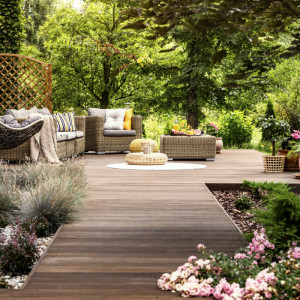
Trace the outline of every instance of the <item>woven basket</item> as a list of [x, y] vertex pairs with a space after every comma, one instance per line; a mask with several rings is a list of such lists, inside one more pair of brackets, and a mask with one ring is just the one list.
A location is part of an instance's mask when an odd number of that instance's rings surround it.
[[263, 156], [264, 170], [264, 172], [268, 172], [275, 173], [283, 172], [284, 170], [285, 158], [287, 158], [283, 155], [272, 156], [270, 155], [265, 155], [267, 156]]

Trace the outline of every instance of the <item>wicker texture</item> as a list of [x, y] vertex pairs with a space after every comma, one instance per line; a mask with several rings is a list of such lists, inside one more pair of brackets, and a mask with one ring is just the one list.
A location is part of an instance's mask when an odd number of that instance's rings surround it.
[[143, 154], [141, 153], [130, 153], [125, 156], [125, 161], [130, 165], [164, 165], [168, 160], [168, 156], [162, 153]]
[[51, 112], [52, 106], [51, 98], [52, 96], [52, 65], [27, 57], [15, 54], [1, 54], [0, 56], [0, 114], [9, 108], [14, 109], [37, 107], [47, 107]]
[[[57, 150], [56, 152], [59, 159], [70, 157], [84, 152], [85, 146], [85, 138], [84, 137], [66, 141], [62, 141], [57, 143]], [[17, 161], [23, 161], [30, 160], [30, 140], [28, 140], [21, 145], [12, 149], [6, 150], [0, 150], [0, 160]], [[75, 116], [75, 121], [77, 130], [85, 132], [85, 117], [81, 116]], [[54, 118], [54, 122], [56, 126], [56, 121]], [[23, 120], [18, 120], [19, 122]]]
[[201, 136], [172, 136], [162, 135], [160, 142], [160, 152], [165, 153], [169, 158], [180, 159], [211, 159], [215, 158], [216, 154], [216, 137], [207, 135]]
[[130, 144], [130, 152], [142, 152], [141, 145], [142, 142], [152, 142], [153, 147], [152, 151], [154, 152], [158, 152], [158, 143], [156, 141], [149, 139], [134, 139]]
[[44, 123], [45, 122], [41, 119], [40, 119], [25, 127], [21, 128], [12, 128], [0, 122], [0, 150], [5, 150], [14, 148], [22, 144], [26, 141], [30, 139], [33, 135], [40, 131]]
[[284, 171], [285, 159], [286, 157], [283, 155], [272, 156], [270, 155], [265, 155], [264, 157], [263, 155], [264, 170], [265, 172], [272, 173], [277, 173], [282, 172]]
[[136, 131], [136, 136], [131, 136], [113, 137], [105, 136], [103, 135], [104, 127], [104, 118], [101, 116], [88, 116], [85, 118], [86, 122], [86, 145], [85, 150], [88, 151], [102, 152], [111, 151], [115, 151], [120, 152], [125, 151], [129, 151], [129, 147], [131, 142], [135, 139], [142, 138], [142, 117], [137, 115], [132, 116], [132, 129]]

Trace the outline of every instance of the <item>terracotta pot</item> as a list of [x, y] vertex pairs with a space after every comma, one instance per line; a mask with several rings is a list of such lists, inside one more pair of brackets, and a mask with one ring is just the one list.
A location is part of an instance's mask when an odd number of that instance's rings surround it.
[[286, 156], [285, 163], [284, 171], [299, 171], [299, 163], [300, 155], [297, 153], [292, 153], [288, 155], [288, 154], [290, 150], [280, 149], [278, 151], [278, 155], [282, 155]]
[[221, 148], [222, 150], [223, 144], [222, 137], [216, 137], [216, 153], [219, 154], [221, 153]]

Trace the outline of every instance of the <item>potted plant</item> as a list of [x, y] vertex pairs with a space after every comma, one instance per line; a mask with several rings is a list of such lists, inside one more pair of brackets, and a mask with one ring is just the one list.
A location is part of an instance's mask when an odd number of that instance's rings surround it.
[[270, 117], [260, 118], [259, 124], [260, 124], [262, 131], [263, 140], [271, 142], [272, 146], [272, 155], [266, 155], [263, 157], [264, 165], [264, 172], [284, 172], [285, 155], [275, 155], [275, 148], [276, 142], [280, 142], [289, 130], [289, 124], [282, 120], [277, 120], [275, 117], [271, 116]]
[[296, 130], [293, 130], [293, 133], [283, 138], [281, 145], [281, 149], [278, 149], [278, 154], [281, 155], [285, 155], [286, 157], [284, 171], [298, 171], [299, 169], [299, 163], [300, 151], [291, 151], [293, 146], [294, 148], [300, 141], [300, 132]]
[[221, 153], [221, 148], [222, 150], [223, 144], [222, 137], [218, 137], [217, 134], [218, 136], [219, 129], [217, 125], [213, 123], [210, 122], [206, 127], [206, 134], [217, 137], [216, 138], [216, 153], [219, 154]]
[[[298, 130], [293, 130], [293, 132], [291, 135], [291, 136], [293, 139], [291, 143], [292, 147], [291, 148], [291, 152], [290, 150], [286, 158], [292, 159], [298, 164], [298, 168], [296, 170], [299, 170], [300, 168], [300, 131]], [[294, 172], [295, 170], [295, 169], [293, 170]]]

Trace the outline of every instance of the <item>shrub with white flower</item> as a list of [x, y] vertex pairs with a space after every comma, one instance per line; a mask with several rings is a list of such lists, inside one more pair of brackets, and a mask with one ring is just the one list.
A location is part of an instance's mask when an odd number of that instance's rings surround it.
[[174, 292], [180, 292], [182, 297], [211, 297], [222, 300], [239, 300], [274, 299], [300, 299], [300, 247], [297, 247], [297, 242], [293, 242], [287, 252], [275, 253], [275, 246], [269, 242], [264, 229], [259, 231], [255, 231], [254, 236], [250, 244], [245, 248], [239, 250], [233, 257], [229, 257], [225, 254], [208, 251], [203, 244], [199, 244], [197, 248], [202, 254], [203, 257], [199, 259], [195, 256], [190, 256], [187, 263], [178, 267], [175, 272], [163, 274], [158, 281], [158, 287], [164, 290], [168, 290]]

